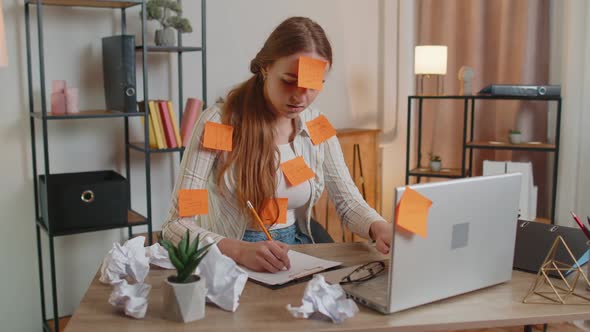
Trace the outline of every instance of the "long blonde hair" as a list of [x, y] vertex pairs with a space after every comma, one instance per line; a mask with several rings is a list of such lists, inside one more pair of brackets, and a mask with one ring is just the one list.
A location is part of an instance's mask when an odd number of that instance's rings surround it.
[[[222, 108], [222, 123], [233, 125], [233, 149], [221, 162], [217, 179], [217, 184], [221, 185], [224, 174], [232, 166], [234, 181], [236, 185], [235, 191], [238, 203], [246, 211], [246, 201], [250, 201], [260, 214], [265, 201], [275, 197], [277, 184], [276, 175], [279, 164], [274, 131], [276, 116], [268, 107], [263, 92], [264, 82], [262, 70], [280, 58], [300, 52], [315, 52], [332, 64], [332, 50], [324, 31], [320, 25], [308, 18], [302, 17], [292, 17], [282, 22], [270, 35], [262, 48], [250, 64], [250, 70], [253, 76], [229, 92]], [[279, 208], [275, 203], [275, 212]]]

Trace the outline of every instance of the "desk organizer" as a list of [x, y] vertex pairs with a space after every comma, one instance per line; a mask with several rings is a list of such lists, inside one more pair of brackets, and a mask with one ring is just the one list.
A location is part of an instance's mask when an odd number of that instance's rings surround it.
[[[525, 303], [534, 303], [573, 304], [590, 304], [590, 297], [576, 293], [576, 286], [581, 276], [586, 284], [586, 289], [590, 288], [590, 282], [586, 275], [578, 264], [573, 254], [563, 238], [561, 236], [557, 236], [542, 265], [537, 274], [537, 277], [523, 301]], [[569, 264], [556, 260], [555, 256], [560, 244], [566, 250], [572, 262]], [[550, 301], [538, 302], [531, 298], [536, 295]], [[573, 269], [571, 279], [573, 280], [568, 281], [564, 274]], [[557, 279], [548, 277], [550, 273], [556, 273], [561, 277]], [[572, 297], [583, 300], [582, 302], [571, 302]]]

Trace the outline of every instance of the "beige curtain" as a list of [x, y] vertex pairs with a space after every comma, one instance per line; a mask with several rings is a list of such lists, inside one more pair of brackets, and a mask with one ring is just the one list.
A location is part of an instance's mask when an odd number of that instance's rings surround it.
[[[547, 84], [549, 68], [549, 0], [445, 0], [418, 0], [417, 5], [417, 45], [438, 44], [448, 46], [448, 69], [444, 81], [445, 94], [459, 94], [458, 70], [463, 65], [473, 67], [475, 74], [472, 85], [474, 94], [488, 84]], [[524, 141], [547, 141], [547, 102], [497, 101], [478, 101], [476, 105], [474, 130], [476, 141], [507, 141], [509, 128], [521, 129]], [[443, 159], [443, 167], [460, 167], [463, 120], [463, 103], [455, 101], [432, 100], [425, 102], [422, 165], [428, 164], [428, 153], [440, 154]], [[483, 159], [500, 160], [529, 161], [533, 163], [535, 184], [539, 187], [537, 216], [548, 217], [550, 212], [547, 172], [550, 167], [547, 154], [540, 152], [524, 152], [500, 150], [475, 150], [474, 155], [473, 175], [481, 175]], [[426, 82], [425, 91], [435, 92], [434, 82]]]

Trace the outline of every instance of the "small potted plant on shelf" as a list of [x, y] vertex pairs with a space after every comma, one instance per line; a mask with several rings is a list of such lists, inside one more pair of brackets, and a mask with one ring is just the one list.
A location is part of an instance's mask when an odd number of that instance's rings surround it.
[[509, 132], [509, 139], [510, 143], [514, 144], [518, 144], [522, 143], [521, 131], [520, 130], [512, 129]]
[[192, 28], [190, 23], [187, 19], [180, 16], [182, 13], [182, 6], [175, 0], [148, 0], [146, 4], [147, 20], [157, 20], [163, 28], [156, 30], [155, 39], [155, 44], [158, 46], [173, 46], [176, 44], [175, 31], [174, 29], [182, 33], [192, 32]]
[[164, 239], [160, 239], [160, 244], [167, 250], [169, 257], [178, 274], [169, 276], [163, 283], [163, 317], [170, 320], [182, 322], [188, 322], [204, 318], [205, 314], [205, 302], [206, 294], [205, 279], [193, 274], [193, 273], [207, 253], [209, 248], [213, 243], [203, 246], [199, 249], [199, 235], [190, 243], [189, 231], [187, 231], [178, 244], [178, 246], [174, 246], [172, 242]]
[[442, 163], [441, 158], [440, 156], [436, 155], [430, 154], [430, 160], [429, 165], [431, 170], [437, 172], [441, 170]]

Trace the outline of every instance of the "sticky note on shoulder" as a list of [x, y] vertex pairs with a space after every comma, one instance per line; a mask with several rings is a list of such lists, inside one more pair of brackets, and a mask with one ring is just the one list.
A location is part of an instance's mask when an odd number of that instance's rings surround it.
[[321, 90], [323, 87], [324, 76], [326, 68], [327, 68], [328, 62], [324, 60], [304, 56], [299, 57], [298, 72], [298, 87], [301, 87], [310, 89]]
[[[261, 218], [264, 224], [269, 225], [275, 223], [275, 219], [277, 224], [285, 224], [287, 220], [288, 198], [276, 198], [273, 200], [268, 200], [264, 203], [263, 208], [261, 214]], [[275, 206], [274, 201], [278, 204]]]
[[233, 127], [231, 126], [213, 122], [207, 122], [205, 125], [203, 137], [203, 147], [216, 150], [228, 151], [232, 151], [233, 146], [232, 143]]
[[181, 189], [178, 193], [178, 213], [180, 217], [189, 217], [191, 216], [208, 214], [208, 191], [205, 189]]
[[395, 218], [397, 226], [415, 234], [422, 236], [423, 238], [427, 238], [427, 231], [428, 225], [427, 225], [429, 209], [432, 204], [431, 200], [409, 187], [406, 187], [402, 196], [395, 210]]
[[315, 146], [323, 142], [336, 135], [337, 133], [335, 129], [324, 115], [321, 115], [310, 121], [306, 122], [307, 127], [309, 131], [312, 142]]
[[290, 185], [295, 186], [300, 184], [314, 177], [315, 177], [315, 173], [306, 164], [304, 159], [300, 156], [283, 163], [280, 166], [282, 171]]

